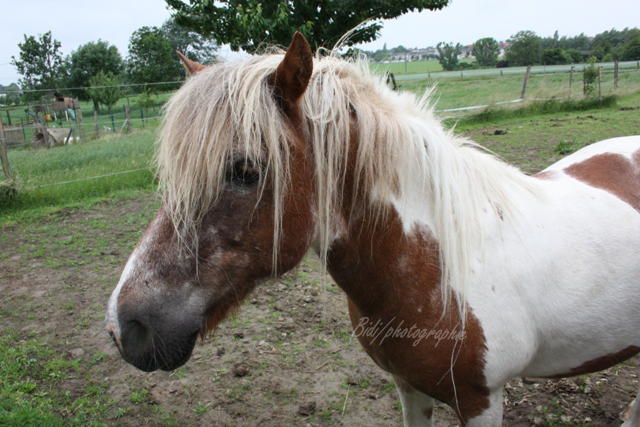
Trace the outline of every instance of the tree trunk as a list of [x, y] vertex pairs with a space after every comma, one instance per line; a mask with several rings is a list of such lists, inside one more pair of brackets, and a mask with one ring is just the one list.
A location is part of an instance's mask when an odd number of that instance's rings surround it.
[[93, 100], [94, 106], [94, 110], [98, 112], [99, 113], [100, 113], [100, 109], [99, 104], [96, 100]]

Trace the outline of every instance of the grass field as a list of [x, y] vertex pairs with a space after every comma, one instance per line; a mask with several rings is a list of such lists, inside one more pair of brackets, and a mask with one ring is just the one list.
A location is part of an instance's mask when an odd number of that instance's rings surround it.
[[0, 201], [0, 223], [16, 223], [31, 217], [35, 217], [67, 207], [99, 200], [121, 193], [125, 194], [142, 189], [153, 190], [153, 175], [150, 169], [150, 160], [152, 155], [155, 133], [150, 130], [132, 134], [121, 138], [105, 138], [81, 144], [37, 150], [9, 150], [9, 159], [18, 189], [18, 199]]
[[[521, 97], [524, 80], [523, 76], [506, 75], [496, 76], [461, 78], [449, 78], [439, 79], [435, 77], [400, 81], [400, 89], [410, 91], [420, 95], [426, 90], [435, 87], [433, 97], [437, 102], [437, 110], [442, 110], [484, 105], [488, 105], [516, 100]], [[570, 79], [570, 74], [557, 74], [531, 75], [527, 86], [526, 99], [530, 100], [543, 99], [572, 99], [584, 99], [582, 77], [580, 73], [574, 73], [570, 91], [569, 85]], [[602, 82], [602, 92], [603, 96], [632, 93], [640, 89], [640, 71], [635, 70], [620, 74], [618, 87], [614, 89], [614, 78], [613, 73], [603, 73]], [[598, 89], [596, 84], [594, 95], [598, 95]]]

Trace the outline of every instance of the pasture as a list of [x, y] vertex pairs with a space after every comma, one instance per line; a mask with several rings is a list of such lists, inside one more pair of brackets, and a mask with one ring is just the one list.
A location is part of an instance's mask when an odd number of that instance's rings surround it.
[[[143, 170], [101, 178], [83, 180], [98, 175], [146, 168], [152, 151], [153, 132], [147, 130], [127, 137], [38, 151], [10, 151], [10, 160], [21, 187], [21, 199], [0, 208], [0, 226], [0, 425], [54, 425], [267, 426], [401, 425], [401, 409], [392, 379], [371, 362], [351, 333], [344, 294], [330, 279], [322, 276], [316, 255], [309, 254], [298, 268], [280, 278], [263, 284], [248, 298], [237, 315], [223, 323], [217, 332], [196, 348], [191, 361], [174, 372], [143, 373], [123, 362], [104, 329], [104, 306], [132, 249], [159, 206], [151, 172]], [[510, 118], [474, 124], [461, 119], [456, 129], [528, 172], [536, 172], [571, 151], [601, 139], [640, 133], [640, 92], [620, 98], [617, 108]], [[505, 390], [505, 426], [612, 426], [638, 389], [637, 357], [626, 363], [600, 373], [560, 380], [515, 379]], [[458, 425], [449, 408], [435, 407], [439, 426]], [[38, 189], [45, 183], [76, 181]]]

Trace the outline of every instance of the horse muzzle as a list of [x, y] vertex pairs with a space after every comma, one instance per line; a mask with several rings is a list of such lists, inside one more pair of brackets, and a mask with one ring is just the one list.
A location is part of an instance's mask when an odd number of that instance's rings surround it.
[[124, 360], [139, 369], [148, 372], [155, 371], [159, 369], [167, 371], [173, 370], [183, 365], [189, 360], [201, 329], [199, 321], [194, 321], [174, 323], [169, 327], [165, 321], [155, 322], [148, 318], [125, 315], [119, 317], [118, 329], [107, 327], [109, 334], [118, 348], [120, 353]]

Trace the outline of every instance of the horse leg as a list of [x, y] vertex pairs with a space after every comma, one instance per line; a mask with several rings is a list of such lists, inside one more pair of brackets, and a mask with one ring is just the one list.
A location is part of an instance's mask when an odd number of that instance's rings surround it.
[[629, 409], [623, 413], [623, 417], [625, 421], [622, 425], [622, 427], [640, 427], [640, 401], [637, 396], [636, 398], [630, 405]]
[[498, 389], [492, 391], [489, 395], [489, 407], [482, 412], [481, 414], [470, 419], [464, 424], [467, 427], [498, 427], [502, 426], [503, 410], [503, 387], [499, 387]]
[[395, 381], [402, 405], [403, 417], [405, 427], [432, 427], [432, 418], [434, 399], [415, 389], [399, 377], [394, 376]]

